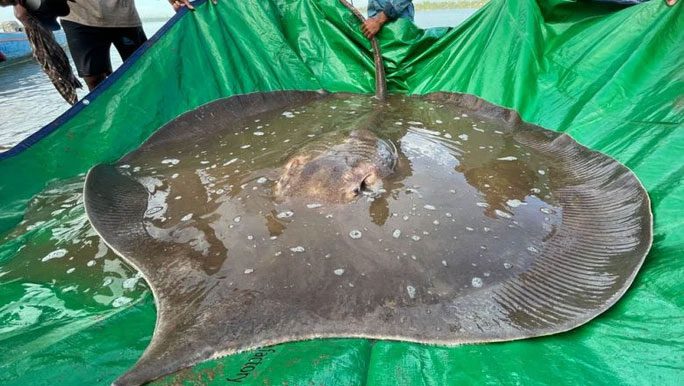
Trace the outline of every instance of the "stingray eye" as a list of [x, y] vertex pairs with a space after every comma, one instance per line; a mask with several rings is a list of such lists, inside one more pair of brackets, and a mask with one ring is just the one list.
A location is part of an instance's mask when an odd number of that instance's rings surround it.
[[362, 189], [363, 189], [363, 183], [361, 187], [362, 188], [357, 187], [352, 190], [352, 192], [354, 195], [358, 195], [360, 194]]

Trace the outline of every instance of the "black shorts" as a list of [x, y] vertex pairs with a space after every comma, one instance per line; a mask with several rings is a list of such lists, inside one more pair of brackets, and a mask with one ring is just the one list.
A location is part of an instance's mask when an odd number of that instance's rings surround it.
[[110, 57], [110, 48], [113, 44], [124, 61], [130, 57], [147, 39], [142, 27], [117, 28], [87, 26], [62, 19], [61, 23], [66, 35], [68, 46], [80, 77], [112, 74], [112, 67]]

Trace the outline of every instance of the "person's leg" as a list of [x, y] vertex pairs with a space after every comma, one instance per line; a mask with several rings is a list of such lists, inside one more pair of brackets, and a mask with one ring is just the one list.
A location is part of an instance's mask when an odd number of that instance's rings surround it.
[[62, 20], [62, 26], [65, 32], [69, 49], [77, 69], [78, 75], [83, 78], [89, 89], [91, 91], [107, 77], [112, 71], [109, 51], [111, 46], [111, 41], [105, 28], [87, 26], [64, 20]]
[[113, 36], [111, 37], [114, 45], [119, 53], [123, 61], [126, 61], [147, 39], [147, 38], [142, 27], [134, 27], [130, 28], [113, 28], [112, 31]]

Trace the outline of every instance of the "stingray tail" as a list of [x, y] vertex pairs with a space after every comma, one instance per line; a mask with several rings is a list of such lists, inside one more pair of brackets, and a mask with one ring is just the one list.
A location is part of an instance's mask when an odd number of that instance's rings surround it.
[[22, 21], [29, 41], [32, 47], [34, 57], [39, 63], [57, 90], [67, 102], [73, 105], [77, 102], [78, 98], [75, 89], [83, 86], [73, 73], [73, 72], [66, 54], [60, 45], [56, 41], [52, 32], [43, 27], [37, 19], [29, 13], [26, 18]]
[[[372, 48], [374, 52], [375, 74], [375, 80], [376, 98], [381, 101], [385, 101], [387, 97], [387, 90], [384, 65], [380, 48], [377, 40], [374, 36], [371, 40]], [[341, 3], [347, 8], [363, 23], [365, 19], [361, 13], [350, 3], [346, 0], [340, 0]]]

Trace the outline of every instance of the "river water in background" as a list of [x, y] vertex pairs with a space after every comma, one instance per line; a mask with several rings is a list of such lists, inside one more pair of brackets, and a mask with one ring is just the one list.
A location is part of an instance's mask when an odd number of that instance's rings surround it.
[[[54, 89], [47, 77], [41, 70], [39, 65], [31, 59], [27, 59], [0, 65], [0, 152], [8, 149], [56, 118], [70, 107]], [[416, 24], [422, 28], [456, 26], [476, 11], [472, 9], [452, 9], [448, 10], [418, 11], [416, 15]], [[149, 38], [164, 25], [162, 21], [144, 22], [145, 32]], [[114, 69], [121, 65], [121, 60], [116, 51], [112, 49], [112, 62]], [[88, 93], [85, 89], [78, 92], [80, 99]]]

